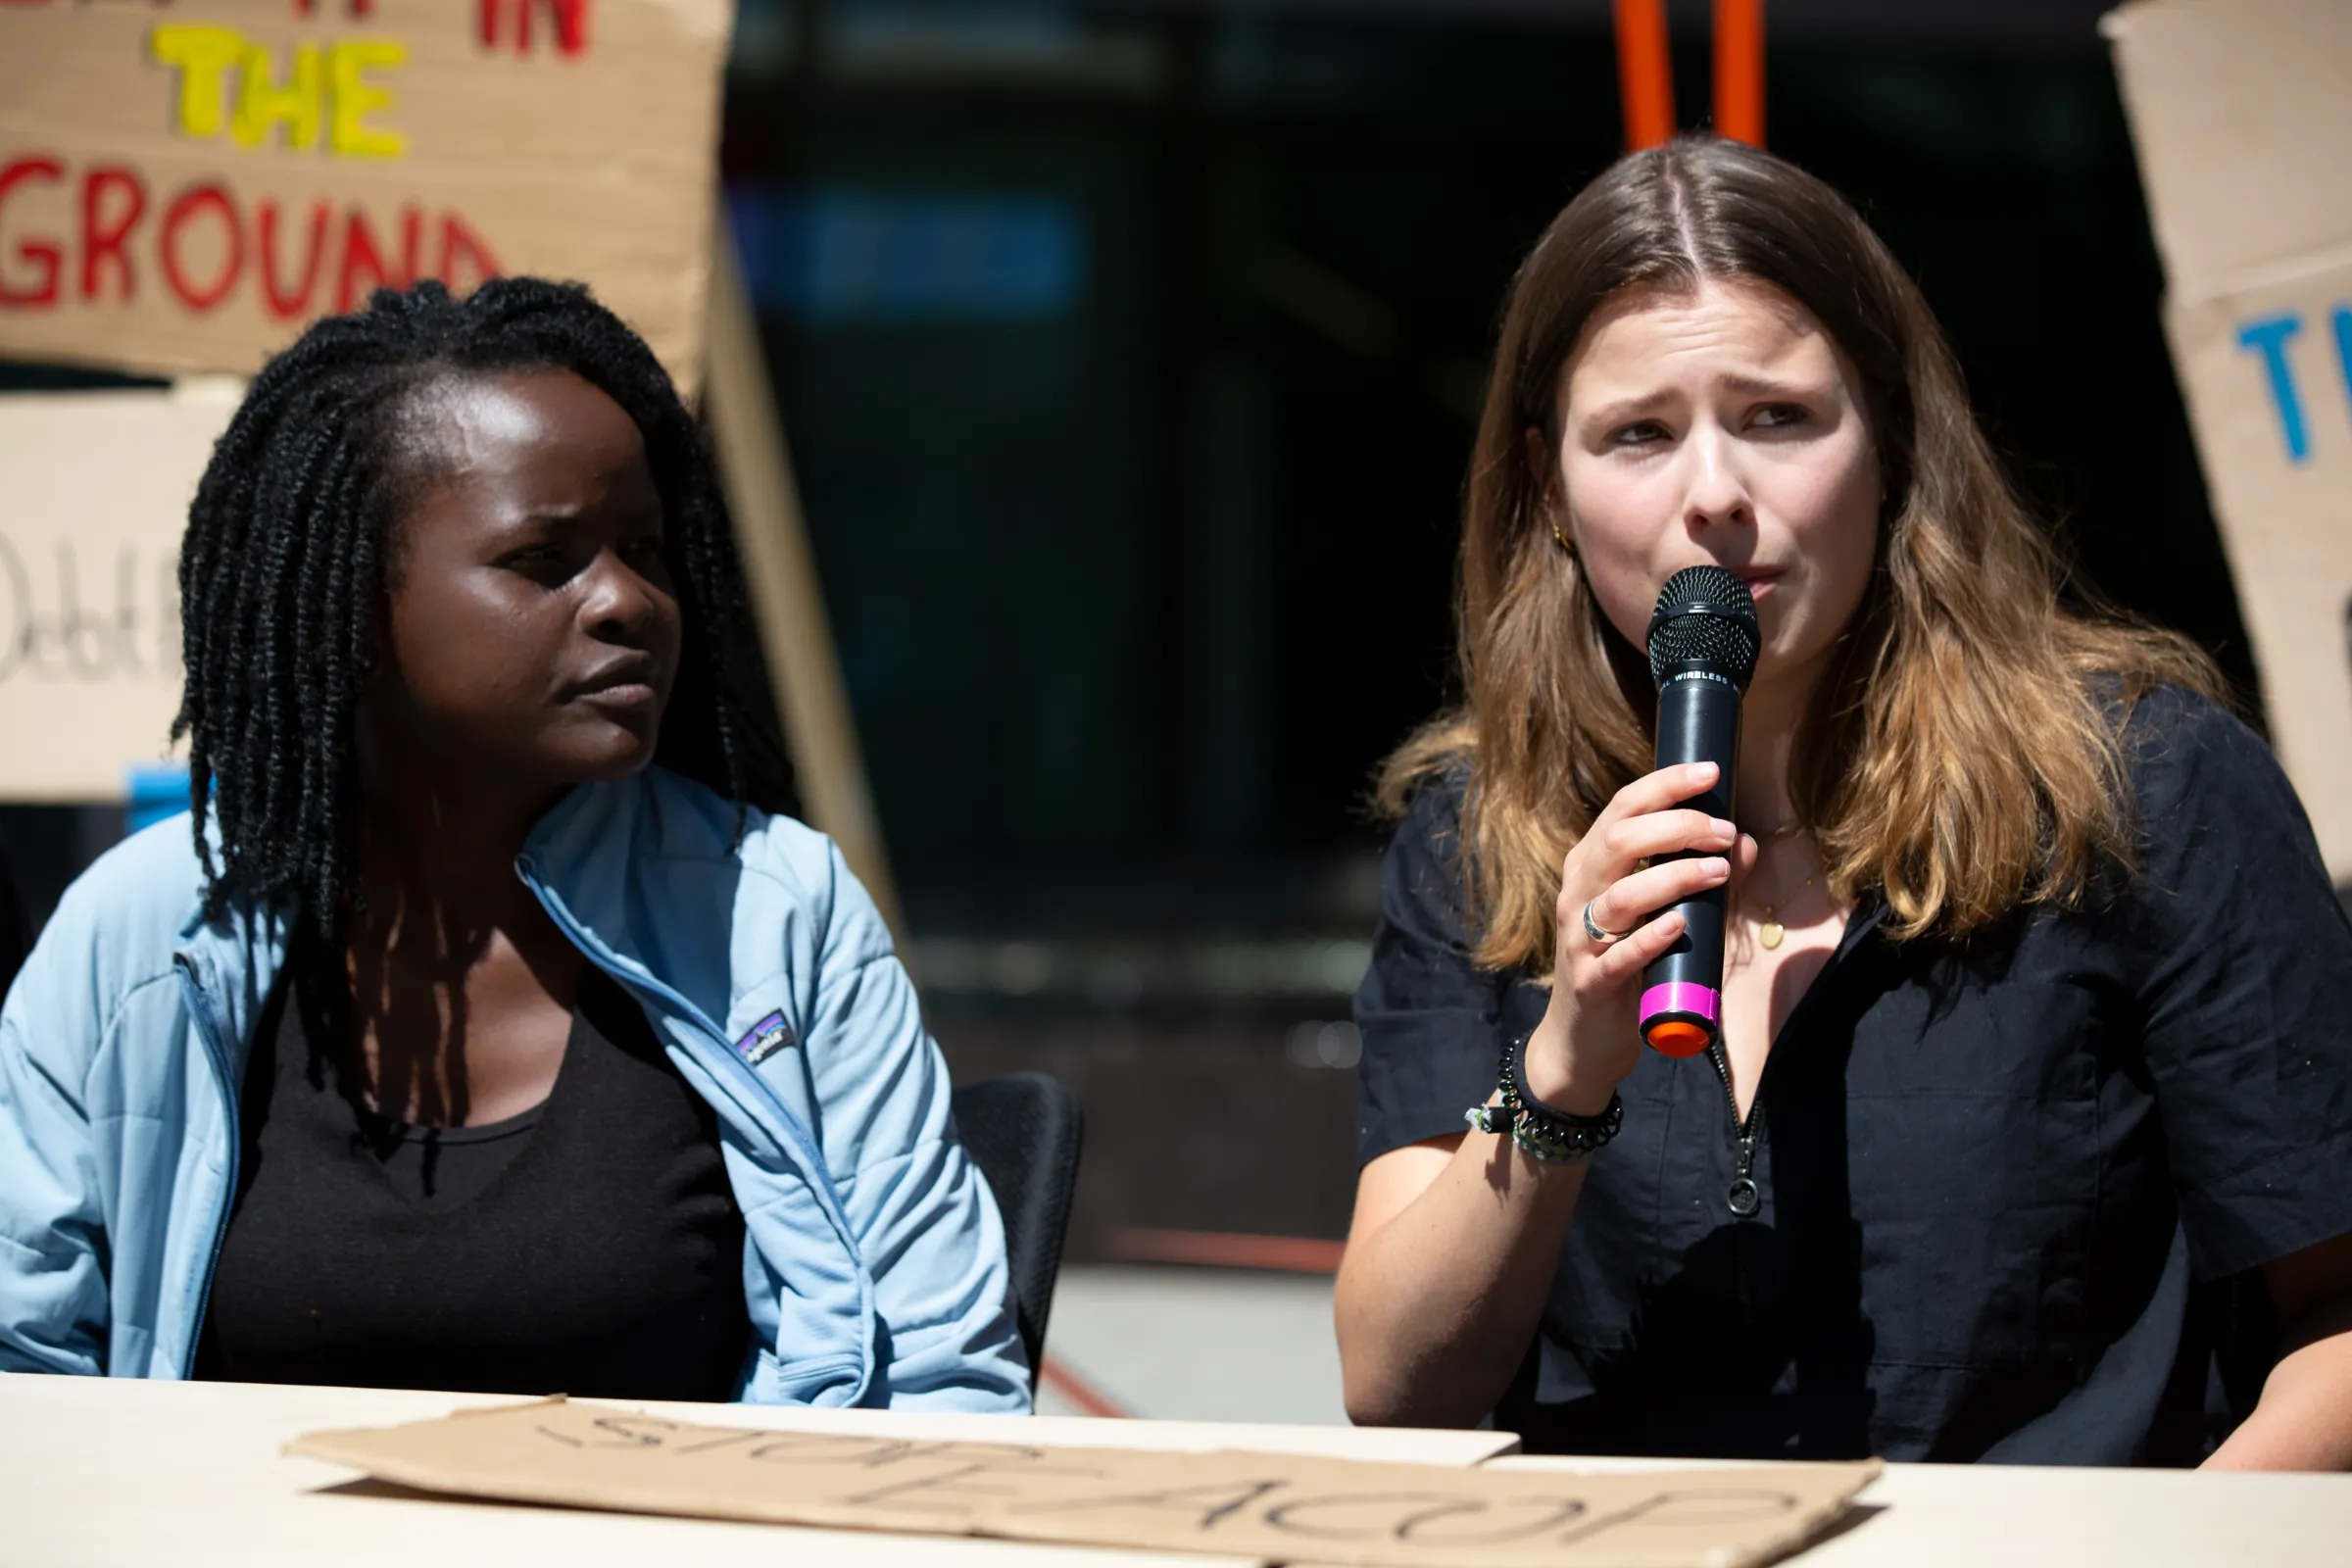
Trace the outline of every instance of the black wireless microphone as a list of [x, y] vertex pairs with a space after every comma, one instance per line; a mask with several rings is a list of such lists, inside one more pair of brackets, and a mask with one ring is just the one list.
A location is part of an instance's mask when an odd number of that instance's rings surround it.
[[[1693, 566], [1673, 574], [1661, 593], [1646, 637], [1649, 665], [1658, 690], [1655, 760], [1657, 768], [1712, 760], [1719, 768], [1716, 784], [1684, 805], [1721, 818], [1731, 818], [1741, 701], [1760, 653], [1760, 631], [1751, 595], [1741, 578], [1719, 566]], [[1645, 968], [1639, 1011], [1641, 1033], [1649, 1046], [1672, 1057], [1697, 1054], [1720, 1039], [1726, 889], [1717, 885], [1669, 906], [1685, 915], [1685, 931], [1672, 949]], [[1695, 851], [1657, 857], [1659, 861], [1690, 858]]]

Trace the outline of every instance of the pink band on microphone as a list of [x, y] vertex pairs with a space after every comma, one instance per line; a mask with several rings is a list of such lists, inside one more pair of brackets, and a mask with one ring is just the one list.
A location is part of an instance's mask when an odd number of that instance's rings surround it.
[[1702, 1019], [1711, 1026], [1720, 1025], [1720, 994], [1717, 989], [1691, 982], [1670, 982], [1645, 989], [1640, 1000], [1640, 1018], [1642, 1026], [1657, 1015], [1679, 1013], [1691, 1015]]

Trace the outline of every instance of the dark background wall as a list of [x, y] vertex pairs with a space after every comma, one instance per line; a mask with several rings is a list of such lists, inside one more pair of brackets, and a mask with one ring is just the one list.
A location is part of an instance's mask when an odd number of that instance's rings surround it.
[[[1446, 699], [1455, 499], [1502, 287], [1540, 227], [1620, 146], [1608, 8], [1597, 3], [874, 6], [835, 0], [750, 12], [729, 98], [726, 159], [739, 213], [830, 203], [865, 223], [751, 247], [827, 587], [937, 1029], [961, 1072], [1042, 1063], [1082, 1085], [1095, 1122], [1079, 1245], [1111, 1250], [1136, 1225], [1339, 1235], [1352, 1178], [1352, 1037], [1343, 1021], [1371, 922], [1379, 835], [1361, 806], [1377, 759]], [[1854, 198], [1919, 279], [1951, 334], [1986, 422], [2093, 585], [2210, 646], [2250, 692], [2252, 673], [2157, 320], [2160, 281], [2113, 76], [2086, 5], [1788, 4], [1770, 9], [1770, 142]], [[808, 282], [833, 257], [917, 251], [943, 216], [997, 283], [956, 297], [910, 264], [890, 299], [828, 297]], [[1685, 124], [1703, 122], [1710, 68], [1702, 6], [1681, 5], [1675, 75]]]
[[[1446, 699], [1455, 499], [1499, 297], [1523, 249], [1620, 144], [1614, 55], [1600, 0], [1305, 0], [1282, 4], [745, 0], [726, 104], [724, 168], [933, 1024], [963, 1076], [1039, 1063], [1082, 1086], [1094, 1124], [1076, 1242], [1082, 1253], [1133, 1249], [1138, 1226], [1338, 1236], [1353, 1180], [1350, 992], [1372, 924], [1380, 834], [1362, 805], [1378, 758]], [[1984, 418], [2091, 581], [2125, 606], [2198, 637], [2250, 692], [2247, 654], [2157, 321], [2160, 278], [2095, 7], [2073, 0], [1776, 0], [1769, 12], [1769, 142], [1852, 196], [1919, 279], [1953, 339]], [[9, 808], [0, 825], [39, 906], [112, 830], [105, 815]], [[1675, 70], [1685, 124], [1702, 123], [1710, 76], [1703, 6], [1684, 2]]]

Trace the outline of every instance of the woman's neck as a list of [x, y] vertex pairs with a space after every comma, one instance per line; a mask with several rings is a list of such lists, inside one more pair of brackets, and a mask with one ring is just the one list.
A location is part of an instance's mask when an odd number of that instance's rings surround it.
[[1735, 817], [1741, 830], [1755, 835], [1795, 822], [1797, 813], [1790, 783], [1793, 759], [1821, 671], [1808, 668], [1752, 684], [1742, 704], [1740, 752], [1735, 782]]
[[437, 1125], [465, 1125], [479, 1109], [536, 1104], [551, 1082], [585, 961], [514, 870], [514, 861], [533, 823], [561, 791], [527, 792], [437, 770], [416, 750], [389, 766], [384, 748], [363, 746], [364, 787], [355, 847], [356, 874], [367, 905], [345, 927], [341, 957], [354, 1005], [350, 1044], [371, 1102], [388, 1116]]
[[360, 747], [362, 784], [354, 868], [379, 941], [389, 937], [386, 919], [416, 935], [419, 927], [450, 932], [479, 932], [543, 918], [535, 898], [515, 874], [514, 863], [534, 823], [562, 792], [544, 787], [484, 778], [478, 770], [455, 768], [423, 749], [370, 736]]

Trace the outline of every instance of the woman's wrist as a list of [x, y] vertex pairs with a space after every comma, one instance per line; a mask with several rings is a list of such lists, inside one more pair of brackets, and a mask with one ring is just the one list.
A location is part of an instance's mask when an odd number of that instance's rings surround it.
[[1577, 1114], [1541, 1102], [1526, 1078], [1524, 1053], [1529, 1037], [1523, 1035], [1511, 1039], [1502, 1048], [1496, 1094], [1486, 1103], [1465, 1110], [1464, 1119], [1476, 1132], [1508, 1136], [1521, 1152], [1544, 1165], [1578, 1164], [1592, 1157], [1618, 1135], [1623, 1123], [1623, 1104], [1614, 1092], [1598, 1114]]
[[1524, 1049], [1524, 1068], [1528, 1089], [1542, 1105], [1576, 1116], [1601, 1115], [1618, 1087], [1618, 1078], [1594, 1074], [1588, 1068], [1581, 1072], [1565, 1037], [1565, 1030], [1548, 1016], [1529, 1038]]

